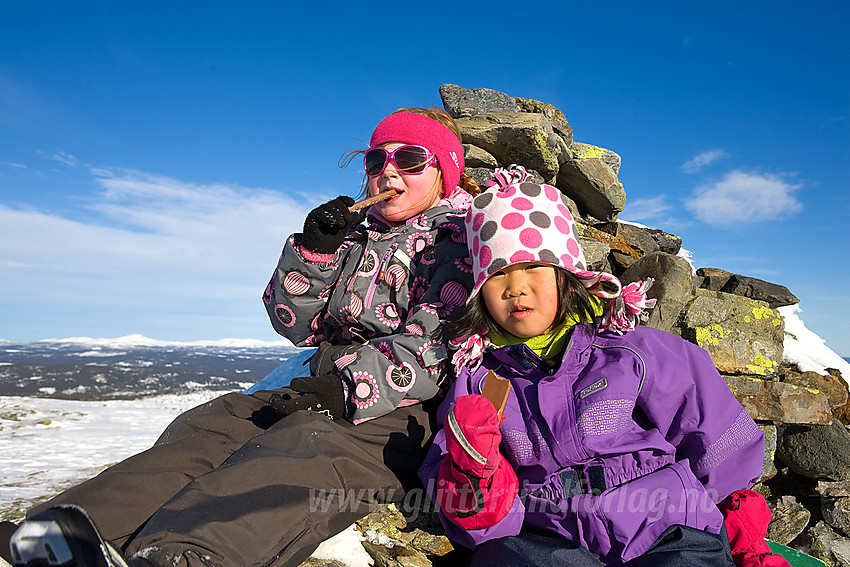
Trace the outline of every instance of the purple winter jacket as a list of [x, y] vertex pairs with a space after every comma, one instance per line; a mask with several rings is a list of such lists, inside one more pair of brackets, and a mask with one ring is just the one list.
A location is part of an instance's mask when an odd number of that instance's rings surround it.
[[[574, 328], [559, 368], [551, 368], [523, 344], [490, 349], [477, 371], [462, 370], [438, 412], [438, 423], [442, 423], [458, 396], [479, 393], [488, 368], [513, 383], [505, 412], [500, 449], [517, 473], [520, 489], [510, 512], [499, 524], [483, 530], [464, 530], [439, 513], [450, 538], [470, 548], [490, 539], [518, 534], [523, 527], [555, 532], [586, 547], [608, 565], [640, 557], [668, 526], [679, 524], [719, 534], [724, 520], [715, 504], [735, 490], [750, 487], [761, 475], [764, 452], [764, 434], [734, 397], [706, 351], [671, 334], [643, 326], [623, 335], [592, 332], [580, 325]], [[444, 432], [440, 430], [419, 472], [433, 502], [439, 467], [446, 454]]]

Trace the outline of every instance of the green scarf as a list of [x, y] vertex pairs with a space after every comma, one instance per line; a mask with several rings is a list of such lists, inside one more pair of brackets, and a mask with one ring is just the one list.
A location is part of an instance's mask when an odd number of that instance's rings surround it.
[[[572, 328], [579, 322], [575, 315], [569, 315], [561, 325], [541, 335], [525, 338], [515, 336], [503, 330], [499, 333], [494, 333], [487, 336], [495, 347], [520, 344], [525, 344], [546, 362], [555, 366], [559, 361]], [[598, 317], [603, 313], [603, 306], [601, 301], [595, 301], [594, 306], [594, 315]]]

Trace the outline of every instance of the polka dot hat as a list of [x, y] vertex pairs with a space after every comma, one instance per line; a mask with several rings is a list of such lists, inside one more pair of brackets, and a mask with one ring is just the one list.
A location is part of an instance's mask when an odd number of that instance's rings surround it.
[[619, 297], [622, 287], [620, 281], [613, 275], [602, 272], [588, 271], [574, 220], [560, 191], [553, 186], [536, 184], [521, 166], [513, 166], [509, 169], [497, 169], [489, 188], [474, 199], [465, 219], [466, 229], [473, 267], [474, 288], [468, 300], [473, 298], [490, 275], [513, 264], [532, 261], [549, 264], [571, 271], [593, 295], [607, 299]]

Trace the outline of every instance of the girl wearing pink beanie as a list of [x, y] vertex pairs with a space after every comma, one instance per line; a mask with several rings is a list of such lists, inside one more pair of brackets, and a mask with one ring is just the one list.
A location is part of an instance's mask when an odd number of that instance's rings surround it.
[[308, 366], [298, 366], [297, 379], [275, 384], [274, 373], [244, 393], [226, 394], [177, 417], [153, 447], [114, 466], [31, 511], [13, 542], [21, 556], [16, 563], [47, 561], [45, 546], [71, 555], [75, 565], [185, 566], [299, 565], [319, 544], [369, 512], [379, 502], [401, 501], [412, 484], [431, 434], [433, 407], [425, 404], [447, 383], [450, 364], [441, 331], [444, 321], [464, 304], [473, 285], [463, 220], [478, 187], [463, 175], [463, 151], [454, 121], [442, 110], [403, 109], [384, 118], [375, 129], [368, 150], [362, 151], [367, 193], [371, 195], [394, 189], [394, 197], [371, 207], [365, 217], [350, 209], [355, 201], [344, 195], [314, 209], [306, 218], [303, 232], [289, 236], [262, 299], [275, 330], [299, 347], [317, 347]]

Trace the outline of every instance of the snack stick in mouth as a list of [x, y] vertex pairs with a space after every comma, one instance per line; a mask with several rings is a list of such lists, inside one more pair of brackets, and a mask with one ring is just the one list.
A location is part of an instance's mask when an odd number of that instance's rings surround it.
[[370, 206], [376, 203], [386, 200], [395, 196], [399, 193], [395, 190], [391, 189], [362, 200], [355, 203], [349, 207], [349, 212], [355, 212], [359, 210]]

